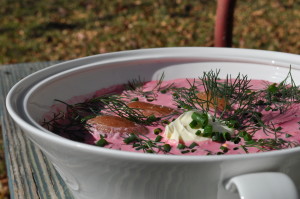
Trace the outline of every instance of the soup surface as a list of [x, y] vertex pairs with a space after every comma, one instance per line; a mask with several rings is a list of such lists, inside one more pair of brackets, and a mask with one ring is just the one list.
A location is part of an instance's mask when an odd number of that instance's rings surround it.
[[[215, 155], [253, 153], [291, 148], [299, 146], [300, 140], [299, 122], [300, 118], [300, 90], [294, 83], [290, 72], [281, 83], [273, 83], [262, 80], [249, 80], [247, 76], [239, 75], [233, 78], [229, 75], [224, 79], [219, 79], [219, 71], [210, 71], [195, 79], [177, 79], [164, 81], [164, 73], [158, 81], [145, 82], [138, 78], [130, 81], [126, 84], [113, 86], [109, 88], [102, 89], [88, 96], [75, 97], [67, 102], [55, 100], [59, 103], [53, 106], [51, 113], [46, 114], [43, 125], [53, 132], [66, 138], [105, 148], [145, 153], [154, 153], [176, 155]], [[71, 103], [75, 99], [82, 103]]]

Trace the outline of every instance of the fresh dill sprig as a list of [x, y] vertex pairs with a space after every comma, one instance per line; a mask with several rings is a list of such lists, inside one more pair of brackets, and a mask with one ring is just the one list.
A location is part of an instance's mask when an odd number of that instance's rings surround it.
[[[239, 74], [234, 80], [232, 77], [227, 75], [226, 79], [221, 82], [219, 76], [220, 70], [215, 71], [204, 72], [203, 77], [199, 77], [200, 83], [197, 87], [195, 84], [195, 79], [193, 82], [189, 82], [191, 88], [181, 88], [175, 89], [173, 96], [174, 100], [178, 106], [186, 110], [198, 109], [206, 113], [211, 112], [215, 120], [216, 119], [227, 121], [227, 123], [234, 123], [234, 128], [242, 129], [251, 125], [251, 119], [258, 117], [256, 109], [253, 109], [253, 103], [256, 99], [256, 93], [250, 90], [251, 86], [247, 76], [243, 76]], [[200, 98], [196, 95], [201, 91], [197, 90], [200, 85], [203, 87], [206, 98]], [[222, 108], [222, 110], [219, 109], [221, 102], [225, 104]]]
[[190, 86], [191, 87], [187, 88], [183, 87], [174, 89], [173, 98], [173, 99], [177, 105], [179, 107], [185, 110], [189, 110], [198, 109], [199, 107], [200, 106], [203, 110], [204, 104], [207, 101], [203, 100], [202, 100], [197, 97], [197, 93], [199, 93], [196, 86], [195, 85], [195, 79], [192, 83], [188, 80], [187, 80]]
[[136, 123], [146, 125], [151, 125], [161, 119], [159, 118], [158, 118], [153, 115], [149, 116], [145, 116], [137, 109], [132, 108], [128, 107], [126, 103], [118, 96], [108, 96], [104, 97], [99, 97], [95, 99], [95, 100], [99, 101], [105, 105], [106, 110], [111, 112], [119, 116], [127, 119]]
[[[180, 107], [185, 110], [199, 110], [205, 113], [210, 113], [215, 119], [223, 121], [229, 126], [237, 130], [246, 130], [252, 134], [261, 129], [267, 134], [269, 133], [276, 134], [276, 128], [264, 123], [262, 112], [267, 106], [271, 106], [277, 109], [281, 109], [281, 113], [289, 107], [293, 103], [299, 103], [299, 89], [294, 82], [290, 71], [285, 79], [281, 83], [276, 84], [275, 91], [271, 90], [273, 93], [272, 97], [268, 97], [271, 87], [273, 90], [274, 86], [261, 90], [255, 90], [251, 89], [251, 82], [246, 75], [239, 74], [234, 78], [229, 75], [228, 74], [224, 80], [219, 79], [220, 70], [204, 72], [202, 77], [199, 78], [200, 81], [198, 88], [195, 84], [195, 79], [193, 82], [189, 82], [190, 86], [189, 88], [182, 88], [174, 89], [173, 99], [177, 104]], [[196, 94], [200, 92], [198, 89], [199, 86], [203, 86], [206, 98], [199, 98]], [[220, 102], [225, 103], [221, 110], [217, 107], [220, 107]], [[267, 96], [265, 100], [262, 100], [262, 96]], [[274, 100], [274, 95], [280, 99]], [[291, 82], [291, 84], [287, 83], [288, 78]]]
[[56, 99], [55, 101], [59, 102], [66, 105], [67, 109], [68, 117], [72, 118], [72, 119], [80, 121], [82, 123], [86, 122], [87, 120], [96, 116], [104, 109], [104, 103], [101, 101], [97, 100], [97, 98], [93, 98], [81, 103], [77, 103], [73, 105], [67, 103], [63, 101], [59, 100]]
[[88, 133], [86, 121], [100, 114], [101, 110], [104, 108], [104, 104], [100, 101], [96, 100], [94, 98], [83, 102], [72, 105], [60, 100], [54, 100], [67, 106], [65, 112], [60, 111], [59, 113], [53, 113], [52, 119], [48, 120], [44, 119], [42, 125], [49, 130], [57, 134], [66, 136], [73, 140], [78, 141], [84, 141], [85, 134]]
[[159, 120], [161, 118], [157, 118], [154, 116], [150, 116], [146, 117], [138, 110], [128, 107], [124, 101], [122, 101], [120, 97], [115, 95], [110, 96], [109, 95], [93, 98], [81, 103], [77, 103], [72, 105], [60, 100], [54, 100], [65, 105], [66, 107], [66, 112], [53, 113], [53, 117], [49, 120], [44, 119], [42, 125], [49, 130], [57, 134], [66, 135], [73, 140], [82, 141], [86, 133], [88, 133], [88, 125], [86, 122], [90, 119], [102, 114], [104, 111], [108, 112], [112, 112], [119, 116], [127, 119], [134, 122], [145, 125], [150, 125]]
[[288, 141], [281, 138], [275, 139], [270, 138], [267, 138], [263, 139], [253, 140], [249, 142], [247, 142], [243, 145], [240, 146], [246, 149], [250, 147], [254, 147], [260, 150], [261, 151], [266, 151], [279, 150], [286, 149], [290, 148], [299, 147], [299, 143]]
[[250, 91], [251, 88], [250, 81], [246, 75], [239, 74], [234, 78], [231, 77], [231, 75], [227, 75], [225, 80], [221, 82], [219, 77], [220, 69], [215, 72], [211, 70], [212, 71], [204, 72], [203, 76], [198, 79], [200, 79], [205, 90], [205, 93], [210, 96], [207, 103], [214, 103], [214, 116], [216, 116], [220, 110], [215, 107], [219, 107], [219, 99], [225, 100], [225, 105], [222, 110], [219, 114], [219, 118], [225, 120], [235, 120], [240, 121], [243, 116], [249, 109], [255, 99], [255, 93]]
[[[54, 133], [58, 135], [62, 135], [67, 137], [72, 140], [82, 142], [84, 141], [84, 135], [88, 132], [86, 128], [86, 125], [81, 119], [70, 112], [66, 111], [68, 112], [64, 112], [54, 113], [52, 119], [48, 120], [44, 119], [43, 123], [42, 121], [42, 126], [43, 126]], [[75, 117], [75, 118], [72, 117], [76, 116]]]
[[54, 128], [57, 122], [63, 120], [65, 117], [65, 113], [63, 112], [59, 112], [57, 113], [53, 113], [53, 117], [49, 120], [48, 121], [44, 118], [43, 122], [42, 123], [43, 126], [49, 130]]
[[287, 77], [282, 81], [279, 83], [275, 83], [268, 85], [266, 89], [262, 91], [261, 96], [263, 96], [261, 99], [261, 103], [265, 106], [265, 110], [275, 111], [279, 111], [281, 114], [285, 112], [293, 103], [299, 103], [300, 101], [300, 93], [299, 86], [297, 86], [293, 79], [291, 71], [291, 66], [290, 68]]
[[145, 81], [142, 81], [140, 77], [138, 79], [134, 79], [130, 81], [125, 85], [126, 90], [132, 91], [132, 92], [137, 94], [138, 95], [145, 97], [147, 101], [153, 101], [157, 99], [158, 93], [164, 93], [168, 92], [173, 89], [174, 85], [173, 83], [163, 86], [162, 87], [163, 80], [164, 82], [165, 75], [163, 72], [156, 84], [152, 89], [148, 91], [144, 91], [143, 88], [144, 84], [145, 86]]
[[162, 84], [164, 80], [165, 76], [164, 72], [163, 72], [154, 88], [153, 87], [152, 92], [158, 92], [165, 93], [173, 89], [174, 87], [174, 83], [168, 84], [164, 86], [162, 86]]
[[141, 79], [140, 75], [137, 79], [133, 79], [128, 81], [127, 84], [124, 85], [126, 90], [130, 90], [136, 92], [142, 92], [144, 83], [145, 81]]

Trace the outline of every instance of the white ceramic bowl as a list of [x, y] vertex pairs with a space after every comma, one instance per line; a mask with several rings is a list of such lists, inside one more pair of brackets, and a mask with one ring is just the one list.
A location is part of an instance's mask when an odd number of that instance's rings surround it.
[[[300, 56], [284, 53], [242, 49], [186, 47], [188, 48], [165, 48], [128, 51], [98, 55], [79, 59], [58, 64], [37, 72], [23, 79], [12, 88], [7, 97], [7, 108], [11, 116], [24, 131], [29, 138], [40, 148], [61, 175], [76, 198], [145, 199], [219, 198], [217, 199], [238, 198], [238, 194], [233, 192], [237, 188], [242, 197], [257, 198], [256, 193], [264, 198], [279, 198], [283, 196], [287, 198], [297, 197], [297, 192], [300, 192], [300, 173], [298, 169], [300, 165], [300, 148], [254, 154], [214, 156], [180, 156], [149, 154], [144, 154], [106, 149], [76, 142], [58, 136], [48, 131], [39, 125], [45, 113], [49, 111], [54, 99], [67, 100], [75, 96], [81, 96], [112, 85], [126, 82], [139, 76], [147, 80], [157, 79], [164, 71], [166, 79], [184, 78], [201, 76], [203, 71], [207, 71], [211, 69], [221, 69], [221, 78], [230, 73], [234, 76], [239, 73], [246, 74], [252, 79], [262, 79], [277, 82], [282, 81], [287, 74], [291, 65], [296, 84], [300, 85]], [[251, 174], [244, 177], [243, 174]], [[273, 189], [271, 194], [269, 188]]]

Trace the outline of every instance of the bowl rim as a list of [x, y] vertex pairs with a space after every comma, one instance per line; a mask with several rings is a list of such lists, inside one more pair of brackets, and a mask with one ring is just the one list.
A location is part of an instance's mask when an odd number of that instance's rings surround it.
[[[265, 152], [246, 154], [222, 155], [220, 156], [216, 155], [210, 156], [180, 155], [151, 154], [108, 149], [82, 143], [70, 140], [57, 135], [45, 129], [44, 131], [31, 124], [14, 110], [14, 105], [12, 104], [14, 92], [17, 92], [18, 87], [26, 81], [40, 74], [52, 72], [52, 75], [69, 71], [73, 69], [72, 65], [76, 64], [80, 66], [82, 64], [93, 63], [94, 60], [101, 60], [101, 58], [109, 57], [118, 57], [127, 58], [137, 53], [151, 53], [163, 50], [171, 51], [192, 49], [193, 50], [198, 49], [206, 51], [218, 51], [224, 53], [231, 53], [245, 55], [245, 58], [256, 58], [251, 56], [247, 56], [247, 54], [254, 54], [258, 57], [266, 59], [271, 58], [271, 63], [276, 58], [288, 57], [292, 58], [299, 59], [299, 55], [287, 53], [252, 49], [223, 48], [209, 47], [174, 47], [172, 48], [160, 48], [144, 49], [124, 51], [101, 54], [76, 59], [53, 65], [44, 69], [38, 71], [22, 79], [11, 88], [6, 98], [6, 106], [9, 114], [16, 122], [20, 126], [26, 131], [28, 131], [33, 135], [64, 146], [69, 148], [73, 148], [75, 147], [85, 152], [92, 153], [96, 155], [104, 154], [112, 157], [141, 160], [141, 161], [178, 162], [219, 161], [237, 159], [260, 158], [285, 155], [297, 152], [300, 152], [300, 147]], [[296, 65], [296, 69], [300, 69], [300, 60], [297, 67]]]

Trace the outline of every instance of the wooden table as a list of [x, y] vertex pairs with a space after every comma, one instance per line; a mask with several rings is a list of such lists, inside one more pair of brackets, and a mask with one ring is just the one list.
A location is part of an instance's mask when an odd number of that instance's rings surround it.
[[5, 98], [10, 88], [18, 81], [24, 77], [38, 70], [59, 62], [42, 62], [40, 63], [32, 63], [9, 65], [0, 65], [0, 120], [2, 128], [5, 154], [10, 193], [12, 199], [40, 199], [49, 198], [53, 199], [62, 198], [73, 198], [71, 194], [59, 175], [54, 169], [52, 165], [37, 147], [34, 146], [32, 142], [25, 137], [22, 131], [14, 122], [7, 113], [5, 106]]

